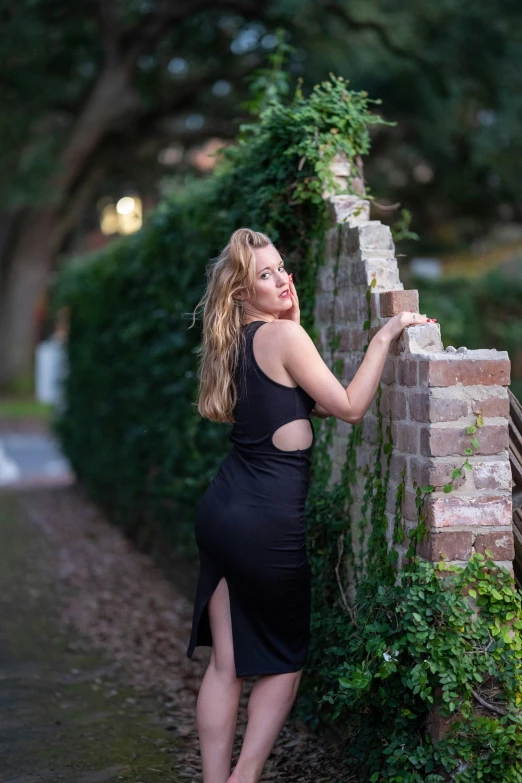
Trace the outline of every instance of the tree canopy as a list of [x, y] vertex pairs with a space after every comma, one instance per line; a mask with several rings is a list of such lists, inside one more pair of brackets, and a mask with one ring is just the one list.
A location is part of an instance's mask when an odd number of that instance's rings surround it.
[[410, 209], [423, 249], [459, 249], [481, 234], [488, 223], [521, 219], [522, 187], [519, 129], [522, 112], [521, 68], [522, 40], [522, 6], [514, 0], [468, 2], [464, 0], [411, 0], [407, 7], [395, 0], [153, 0], [79, 0], [73, 4], [59, 0], [3, 0], [0, 13], [0, 385], [29, 366], [31, 328], [28, 317], [45, 290], [49, 274], [85, 214], [108, 189], [138, 184], [156, 195], [162, 178], [187, 170], [188, 155], [164, 155], [173, 146], [182, 153], [208, 138], [234, 139], [241, 123], [249, 120], [249, 83], [277, 44], [276, 30], [284, 29], [290, 91], [301, 78], [305, 92], [332, 73], [382, 103], [379, 112], [387, 122], [372, 131], [372, 155], [365, 160], [365, 177], [376, 199], [377, 217], [392, 222], [398, 217], [394, 203]]

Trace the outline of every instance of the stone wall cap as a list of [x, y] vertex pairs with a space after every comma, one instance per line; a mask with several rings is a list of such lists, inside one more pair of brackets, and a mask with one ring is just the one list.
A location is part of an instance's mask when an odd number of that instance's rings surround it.
[[495, 360], [493, 361], [509, 360], [509, 355], [507, 351], [501, 351], [494, 349], [480, 349], [468, 350], [465, 352], [448, 353], [445, 351], [422, 352], [417, 349], [416, 351], [411, 351], [409, 355], [413, 358], [417, 357], [424, 360], [429, 359], [433, 361], [445, 361], [449, 363], [458, 362]]

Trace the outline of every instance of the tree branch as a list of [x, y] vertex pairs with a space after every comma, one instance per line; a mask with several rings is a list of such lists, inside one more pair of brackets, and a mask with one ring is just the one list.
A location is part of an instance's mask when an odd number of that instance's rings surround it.
[[121, 24], [116, 3], [103, 0], [97, 0], [96, 11], [100, 31], [100, 35], [104, 56], [105, 67], [109, 68], [114, 66], [118, 58], [121, 28]]
[[246, 17], [260, 18], [269, 0], [179, 0], [170, 0], [158, 5], [158, 9], [151, 13], [143, 16], [138, 25], [125, 34], [123, 41], [125, 59], [129, 62], [135, 62], [138, 57], [150, 50], [164, 37], [167, 30], [173, 27], [184, 19], [205, 11], [228, 10], [237, 12]]
[[484, 699], [473, 689], [471, 689], [473, 695], [476, 700], [484, 707], [489, 710], [502, 716], [504, 716], [508, 713], [502, 709], [488, 702]]
[[373, 20], [360, 20], [356, 19], [348, 13], [347, 9], [334, 0], [322, 0], [322, 4], [325, 9], [345, 22], [348, 27], [354, 30], [370, 30], [375, 33], [387, 50], [398, 57], [410, 60], [418, 65], [423, 70], [437, 83], [438, 87], [442, 94], [447, 95], [447, 88], [439, 72], [432, 63], [415, 52], [405, 48], [394, 42], [388, 32], [386, 27]]
[[340, 575], [340, 565], [343, 558], [345, 533], [342, 533], [338, 538], [338, 558], [335, 570], [336, 577], [341, 596], [341, 603], [344, 609], [349, 616], [353, 625], [357, 627], [357, 624], [354, 613], [349, 605], [342, 583]]

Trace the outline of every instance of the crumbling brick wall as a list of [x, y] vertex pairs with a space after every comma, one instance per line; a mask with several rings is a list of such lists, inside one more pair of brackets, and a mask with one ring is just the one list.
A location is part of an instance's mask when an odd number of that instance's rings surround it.
[[[415, 486], [433, 485], [436, 491], [426, 496], [425, 509], [430, 537], [419, 545], [418, 554], [434, 562], [443, 558], [452, 563], [465, 563], [474, 551], [492, 550], [495, 560], [511, 570], [514, 555], [511, 512], [511, 473], [508, 455], [508, 392], [510, 364], [506, 351], [443, 348], [438, 323], [407, 328], [393, 345], [382, 376], [381, 410], [387, 423], [390, 419], [393, 444], [387, 502], [388, 540], [391, 544], [397, 488], [404, 477], [405, 493], [403, 512], [407, 530], [417, 525], [418, 513], [415, 503]], [[405, 291], [400, 281], [390, 228], [369, 218], [369, 202], [356, 196], [335, 196], [329, 199], [331, 224], [326, 237], [326, 260], [318, 275], [315, 314], [322, 355], [346, 387], [364, 358], [364, 347], [369, 337], [390, 317], [403, 310], [419, 311], [417, 291]], [[357, 451], [358, 474], [353, 490], [352, 524], [357, 525], [364, 488], [364, 469], [374, 458], [377, 433], [376, 399], [363, 421], [363, 442]], [[332, 482], [339, 480], [351, 425], [337, 421], [330, 450], [333, 462]], [[466, 427], [475, 423], [478, 414], [485, 420], [477, 435], [479, 446], [467, 458], [473, 467], [454, 482], [455, 490], [446, 494], [442, 487], [450, 482], [453, 469], [462, 466], [471, 440]], [[362, 329], [368, 310], [367, 292], [370, 287], [371, 330]], [[408, 543], [407, 539], [399, 548], [399, 563], [403, 559]], [[351, 536], [356, 547], [358, 537]]]

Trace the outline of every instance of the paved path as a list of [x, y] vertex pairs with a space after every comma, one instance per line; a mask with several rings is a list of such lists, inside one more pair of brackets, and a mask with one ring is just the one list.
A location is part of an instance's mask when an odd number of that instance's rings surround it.
[[19, 509], [16, 496], [0, 494], [0, 548], [2, 563], [0, 570], [0, 783], [151, 783], [172, 783], [178, 779], [172, 768], [172, 753], [177, 740], [167, 731], [156, 700], [122, 684], [116, 663], [90, 648], [86, 641], [72, 632], [64, 632], [58, 621], [59, 598], [55, 595], [53, 577], [41, 563], [49, 560], [50, 542], [25, 520]]
[[0, 487], [12, 487], [69, 484], [75, 480], [69, 464], [61, 453], [57, 442], [50, 434], [28, 434], [8, 433], [0, 435]]

